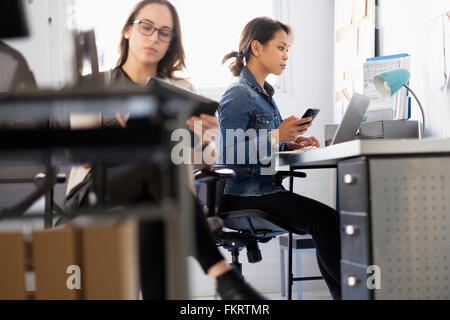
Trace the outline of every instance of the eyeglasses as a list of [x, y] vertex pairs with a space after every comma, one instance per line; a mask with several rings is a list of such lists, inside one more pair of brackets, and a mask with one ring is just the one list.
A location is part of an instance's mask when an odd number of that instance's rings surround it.
[[139, 29], [138, 29], [141, 34], [146, 36], [150, 36], [154, 34], [155, 31], [157, 31], [159, 40], [163, 41], [164, 42], [170, 42], [176, 34], [169, 29], [169, 28], [165, 27], [161, 28], [157, 28], [150, 23], [145, 21], [137, 20], [132, 23], [134, 24], [138, 24]]

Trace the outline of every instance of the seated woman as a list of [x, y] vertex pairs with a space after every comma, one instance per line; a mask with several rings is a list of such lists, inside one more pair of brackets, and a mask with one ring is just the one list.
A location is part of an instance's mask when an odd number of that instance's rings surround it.
[[[175, 8], [168, 0], [145, 0], [136, 4], [123, 27], [120, 44], [120, 58], [116, 67], [110, 74], [111, 84], [129, 85], [133, 86], [144, 85], [149, 77], [159, 77], [192, 90], [193, 86], [186, 80], [176, 77], [175, 73], [182, 70], [185, 65], [179, 18]], [[196, 257], [204, 271], [216, 281], [218, 291], [223, 299], [263, 299], [263, 297], [244, 281], [225, 260], [217, 248], [200, 205], [195, 201], [195, 239], [197, 252]], [[107, 190], [111, 205], [119, 205], [149, 201], [159, 201], [160, 174], [154, 166], [117, 166], [107, 170]], [[162, 223], [146, 222], [140, 222], [139, 232], [142, 294], [144, 299], [165, 299], [165, 269], [164, 232]], [[68, 189], [67, 204], [72, 204], [72, 208], [87, 205], [86, 192], [80, 194], [79, 190], [83, 190], [83, 185], [89, 184], [91, 177], [88, 166], [72, 170]], [[117, 118], [122, 127], [127, 125], [127, 119], [123, 115]]]
[[[296, 150], [309, 146], [318, 147], [319, 143], [316, 138], [300, 136], [312, 125], [306, 123], [312, 119], [300, 119], [292, 116], [283, 121], [273, 97], [275, 89], [265, 80], [269, 74], [281, 75], [286, 66], [291, 39], [291, 30], [287, 25], [266, 17], [260, 17], [249, 22], [243, 30], [238, 52], [232, 52], [224, 57], [224, 62], [231, 58], [237, 59], [229, 66], [234, 76], [239, 76], [239, 80], [230, 86], [223, 96], [219, 108], [220, 136], [218, 163], [230, 165], [243, 164], [251, 169], [251, 173], [237, 172], [236, 178], [226, 183], [222, 206], [222, 211], [257, 209], [264, 211], [288, 223], [299, 231], [312, 235], [316, 248], [318, 264], [334, 300], [341, 298], [340, 274], [340, 241], [338, 216], [335, 210], [321, 203], [286, 190], [278, 184], [274, 175], [269, 174], [262, 157], [257, 157], [268, 150]], [[245, 155], [239, 154], [239, 150], [250, 150]], [[248, 135], [238, 135], [239, 131]], [[251, 131], [258, 135], [252, 137]]]

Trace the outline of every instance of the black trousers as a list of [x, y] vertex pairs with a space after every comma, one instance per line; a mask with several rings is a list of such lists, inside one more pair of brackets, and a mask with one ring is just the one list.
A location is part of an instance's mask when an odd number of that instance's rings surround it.
[[316, 252], [319, 268], [330, 291], [333, 299], [341, 299], [340, 268], [340, 247], [339, 216], [335, 210], [317, 201], [289, 192], [281, 192], [262, 196], [248, 197], [242, 197], [227, 195], [223, 195], [221, 211], [228, 211], [250, 209], [258, 209], [274, 216], [282, 220], [300, 232], [311, 234], [316, 247]]
[[[166, 299], [165, 277], [166, 273], [165, 254], [165, 231], [163, 222], [146, 221], [142, 220], [139, 224], [139, 246], [141, 289], [144, 300]], [[121, 166], [108, 168], [107, 175], [107, 186], [110, 205], [117, 205], [137, 204], [150, 201], [159, 202], [161, 194], [161, 174], [155, 166], [144, 165], [138, 166]], [[205, 273], [215, 264], [224, 259], [216, 245], [203, 212], [196, 198], [192, 194], [194, 206], [194, 222], [196, 251], [191, 254], [197, 259]]]

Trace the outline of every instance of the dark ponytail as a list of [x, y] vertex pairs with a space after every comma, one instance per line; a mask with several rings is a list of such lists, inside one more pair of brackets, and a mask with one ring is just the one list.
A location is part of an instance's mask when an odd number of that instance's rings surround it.
[[289, 37], [291, 34], [291, 28], [287, 25], [281, 22], [268, 17], [260, 17], [252, 20], [246, 25], [242, 33], [239, 45], [239, 52], [233, 51], [223, 57], [222, 64], [232, 58], [237, 58], [229, 67], [230, 70], [235, 77], [239, 76], [246, 63], [248, 63], [252, 54], [252, 45], [253, 41], [257, 40], [263, 45], [264, 45], [275, 37], [276, 32], [282, 30], [286, 32]]
[[245, 57], [244, 55], [239, 53], [235, 51], [233, 51], [223, 57], [222, 64], [223, 64], [227, 61], [232, 58], [237, 58], [234, 62], [233, 61], [229, 67], [230, 70], [235, 77], [239, 76], [241, 72], [245, 65], [244, 59]]

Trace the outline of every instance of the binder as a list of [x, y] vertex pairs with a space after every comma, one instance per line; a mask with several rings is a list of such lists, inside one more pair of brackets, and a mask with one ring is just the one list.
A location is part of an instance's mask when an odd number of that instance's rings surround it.
[[410, 55], [405, 53], [393, 55], [376, 57], [366, 59], [364, 66], [364, 94], [372, 99], [371, 103], [366, 114], [367, 118], [367, 121], [390, 120], [402, 120], [409, 119], [411, 114], [411, 104], [408, 90], [404, 88], [398, 91], [394, 96], [386, 98], [383, 97], [378, 93], [373, 84], [373, 78], [378, 74], [400, 68], [409, 69], [410, 63]]

